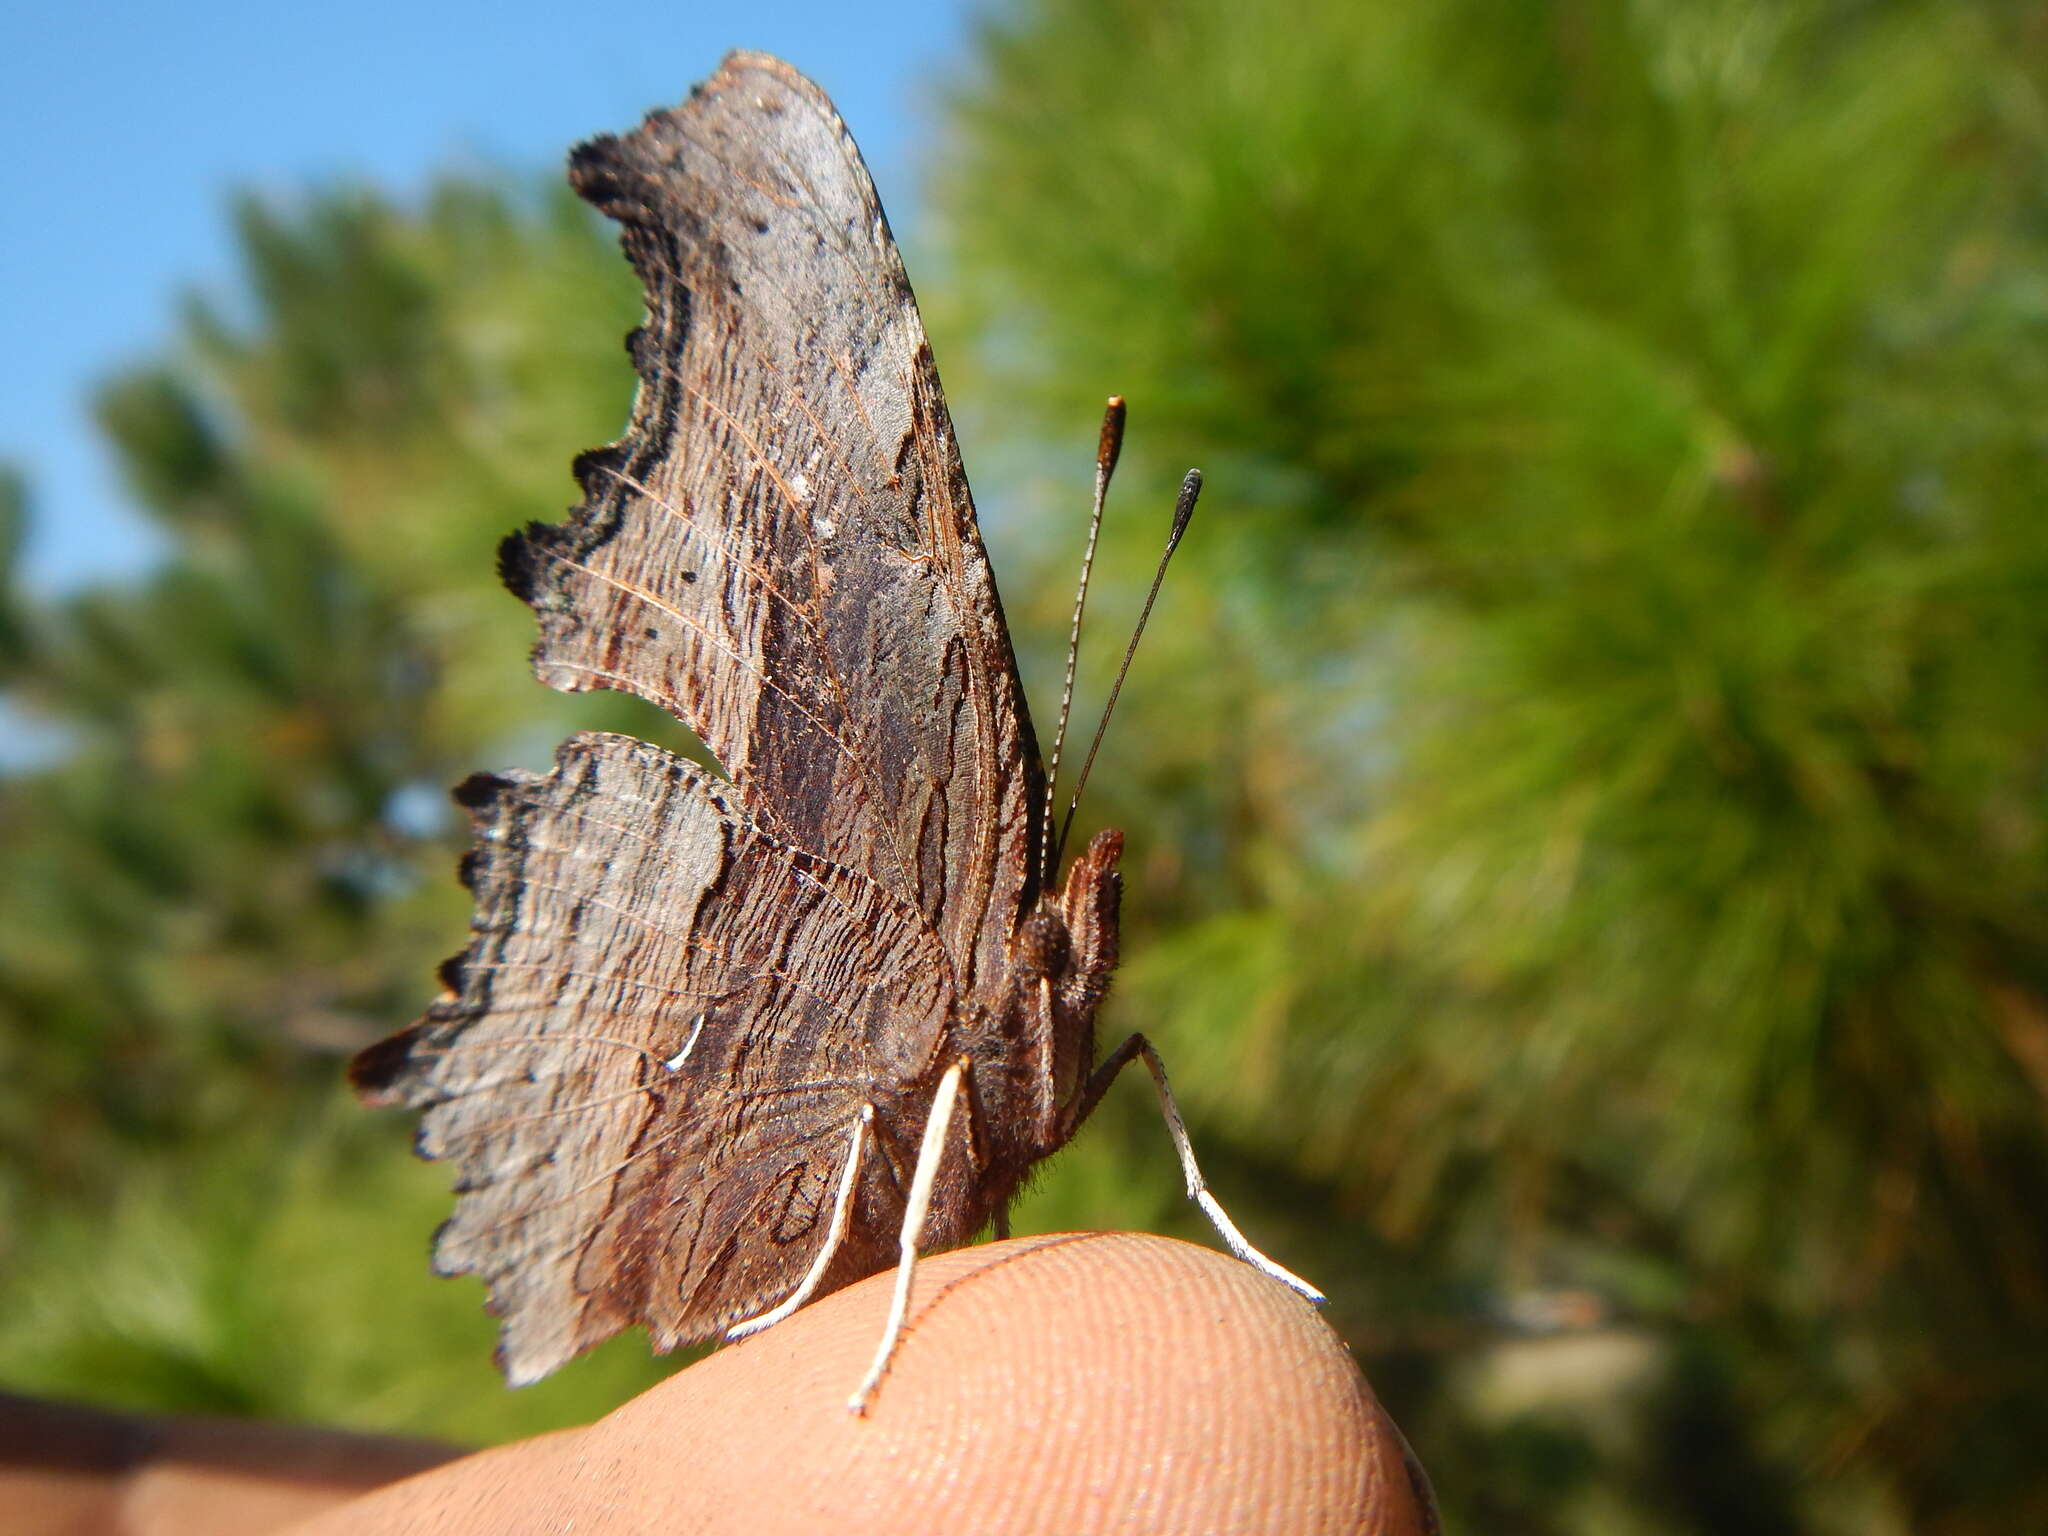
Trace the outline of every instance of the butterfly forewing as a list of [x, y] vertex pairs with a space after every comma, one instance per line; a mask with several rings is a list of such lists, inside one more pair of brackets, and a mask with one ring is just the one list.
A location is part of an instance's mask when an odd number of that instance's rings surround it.
[[539, 674], [558, 688], [622, 688], [667, 706], [707, 742], [756, 816], [798, 845], [872, 877], [926, 913], [970, 984], [999, 963], [1014, 919], [1031, 895], [1039, 763], [1000, 610], [925, 334], [872, 184], [848, 133], [820, 91], [780, 61], [738, 54], [681, 108], [652, 114], [634, 134], [587, 143], [571, 158], [573, 184], [621, 226], [623, 246], [645, 283], [647, 316], [631, 347], [641, 384], [627, 435], [578, 464], [586, 498], [566, 525], [532, 528], [506, 545], [507, 578], [540, 613]]

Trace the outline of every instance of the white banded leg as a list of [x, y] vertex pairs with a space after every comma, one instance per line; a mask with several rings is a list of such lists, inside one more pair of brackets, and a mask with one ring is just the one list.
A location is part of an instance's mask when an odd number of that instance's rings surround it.
[[961, 1085], [968, 1063], [962, 1056], [948, 1069], [940, 1081], [926, 1123], [901, 1225], [899, 1258], [891, 1304], [881, 1340], [870, 1368], [848, 1403], [849, 1411], [863, 1415], [891, 1360], [907, 1316], [912, 1276], [938, 1170]]
[[867, 1132], [875, 1114], [872, 1104], [863, 1104], [853, 1126], [847, 1160], [837, 1191], [825, 1240], [804, 1278], [788, 1297], [771, 1309], [727, 1328], [726, 1338], [732, 1341], [767, 1328], [794, 1313], [811, 1297], [843, 1242], [859, 1177]]
[[1135, 1058], [1142, 1058], [1153, 1079], [1165, 1121], [1182, 1167], [1187, 1195], [1204, 1211], [1232, 1254], [1317, 1304], [1327, 1301], [1322, 1292], [1265, 1256], [1248, 1242], [1208, 1188], [1198, 1166], [1187, 1130], [1171, 1091], [1165, 1069], [1156, 1051], [1142, 1034], [1132, 1034], [1093, 1071], [1076, 1108], [1076, 1123], [1093, 1109], [1119, 1071]]

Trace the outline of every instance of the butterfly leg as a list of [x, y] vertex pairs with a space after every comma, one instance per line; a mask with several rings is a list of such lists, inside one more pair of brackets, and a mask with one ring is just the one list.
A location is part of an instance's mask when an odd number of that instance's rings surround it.
[[1248, 1242], [1208, 1188], [1198, 1166], [1186, 1127], [1171, 1091], [1162, 1061], [1144, 1035], [1135, 1033], [1124, 1040], [1091, 1074], [1076, 1106], [1071, 1124], [1078, 1124], [1094, 1108], [1118, 1073], [1134, 1059], [1142, 1058], [1154, 1081], [1162, 1112], [1183, 1170], [1187, 1195], [1204, 1211], [1232, 1254], [1319, 1305], [1327, 1299], [1319, 1290], [1262, 1254]]
[[732, 1341], [767, 1328], [797, 1311], [812, 1296], [844, 1240], [861, 1169], [866, 1138], [875, 1113], [872, 1104], [863, 1104], [854, 1122], [846, 1165], [841, 1177], [826, 1237], [810, 1268], [795, 1290], [776, 1307], [736, 1324], [726, 1330], [726, 1338]]
[[1031, 1077], [1036, 1087], [1035, 1122], [1042, 1132], [1056, 1125], [1060, 1112], [1058, 1078], [1055, 1045], [1059, 1030], [1055, 1016], [1052, 980], [1049, 976], [1041, 976], [1036, 991], [1040, 1013], [1036, 1023]]
[[941, 1079], [927, 1118], [901, 1228], [900, 1253], [891, 1305], [880, 1342], [868, 1372], [848, 1402], [849, 1411], [863, 1415], [888, 1366], [901, 1335], [908, 1309], [912, 1276], [940, 1162], [944, 1152], [951, 1120], [968, 1063], [964, 1056], [956, 1060]]

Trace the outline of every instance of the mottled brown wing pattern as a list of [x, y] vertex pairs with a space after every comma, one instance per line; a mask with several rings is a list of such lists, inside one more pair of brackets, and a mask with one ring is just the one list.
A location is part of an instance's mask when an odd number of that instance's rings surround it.
[[[436, 1242], [437, 1269], [483, 1276], [504, 1324], [500, 1361], [512, 1382], [534, 1380], [628, 1324], [646, 1321], [659, 1349], [706, 1336], [787, 1296], [818, 1249], [861, 1103], [887, 1108], [929, 1069], [955, 1002], [951, 964], [917, 912], [867, 877], [790, 845], [734, 804], [730, 786], [675, 755], [625, 737], [590, 734], [566, 742], [550, 775], [478, 775], [461, 788], [478, 833], [464, 876], [477, 895], [474, 942], [447, 969], [448, 994], [415, 1025], [357, 1059], [355, 1079], [370, 1100], [424, 1108], [419, 1150], [456, 1165], [458, 1204]], [[881, 1267], [902, 1207], [901, 1186], [914, 1153], [885, 1139], [865, 1156], [856, 1234], [834, 1265], [835, 1284]]]
[[506, 542], [504, 572], [541, 618], [536, 671], [557, 688], [622, 688], [670, 708], [711, 747], [752, 815], [793, 843], [872, 878], [925, 913], [971, 990], [1000, 973], [1010, 931], [1035, 894], [1041, 769], [1000, 609], [924, 330], [885, 219], [853, 140], [821, 91], [779, 60], [737, 53], [679, 109], [652, 113], [634, 133], [587, 143], [572, 156], [572, 183], [621, 227], [621, 243], [646, 284], [646, 320], [630, 341], [640, 387], [626, 436], [578, 461], [585, 499], [563, 526], [536, 526]]
[[414, 1027], [359, 1057], [354, 1076], [367, 1098], [423, 1108], [420, 1151], [456, 1164], [458, 1201], [436, 1247], [437, 1266], [488, 1281], [508, 1376], [528, 1381], [629, 1324], [646, 1322], [658, 1348], [703, 1338], [787, 1299], [823, 1252], [856, 1124], [867, 1126], [843, 1238], [817, 1288], [827, 1291], [888, 1263], [923, 1122], [941, 1073], [965, 1051], [978, 1065], [926, 1235], [935, 1246], [967, 1238], [1065, 1126], [1048, 1119], [1040, 1078], [1073, 1079], [1092, 1036], [1078, 1014], [1048, 1056], [1024, 1054], [1009, 948], [1037, 895], [1043, 778], [1000, 607], [921, 321], [864, 164], [825, 95], [781, 61], [738, 53], [682, 106], [575, 151], [572, 183], [613, 220], [645, 287], [646, 318], [629, 343], [640, 385], [625, 435], [577, 462], [583, 498], [562, 525], [535, 525], [505, 541], [502, 574], [539, 617], [536, 673], [557, 688], [627, 690], [670, 709], [718, 755], [726, 781], [625, 737], [580, 736], [549, 775], [480, 776], [463, 790], [478, 829], [466, 876], [477, 897], [476, 940], [448, 970], [449, 991]]

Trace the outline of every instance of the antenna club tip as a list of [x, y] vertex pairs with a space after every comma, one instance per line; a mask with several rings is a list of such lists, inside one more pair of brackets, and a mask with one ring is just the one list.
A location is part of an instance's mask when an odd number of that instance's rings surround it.
[[1113, 472], [1120, 454], [1126, 419], [1125, 400], [1120, 394], [1108, 398], [1098, 443], [1097, 465], [1100, 488], [1106, 492], [1108, 478]]
[[1203, 477], [1200, 469], [1190, 469], [1184, 477], [1176, 505], [1168, 544], [1169, 555], [1189, 524], [1203, 485]]

